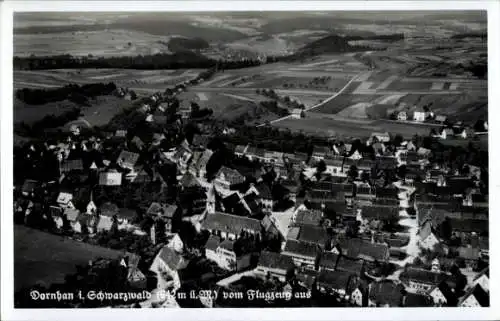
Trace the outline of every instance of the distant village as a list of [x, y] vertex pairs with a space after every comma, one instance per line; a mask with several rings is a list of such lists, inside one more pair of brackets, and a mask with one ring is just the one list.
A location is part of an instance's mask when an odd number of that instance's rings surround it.
[[[475, 163], [468, 155], [435, 149], [420, 138], [406, 139], [383, 132], [351, 141], [330, 140], [325, 144], [313, 144], [310, 151], [289, 153], [256, 144], [229, 144], [223, 138], [238, 134], [238, 128], [204, 126], [196, 110], [173, 110], [176, 90], [152, 95], [134, 111], [135, 118], [141, 118], [141, 131], [125, 125], [115, 131], [95, 133], [82, 121], [71, 122], [59, 137], [24, 144], [15, 149], [14, 222], [80, 242], [116, 249], [123, 252], [114, 268], [126, 271], [119, 289], [156, 292], [165, 290], [173, 295], [169, 298], [154, 297], [134, 302], [107, 302], [107, 306], [152, 307], [251, 307], [255, 306], [408, 307], [440, 306], [489, 307], [488, 196], [487, 167]], [[449, 126], [434, 134], [430, 139], [445, 139], [450, 135], [468, 139], [475, 134], [473, 129]], [[427, 111], [410, 115], [399, 113], [396, 119], [422, 121], [431, 118], [444, 124], [446, 120]], [[238, 297], [249, 290], [289, 294], [288, 299]], [[88, 263], [86, 278], [99, 266], [111, 266], [113, 260], [97, 259]], [[207, 290], [220, 295], [189, 297], [190, 292]], [[169, 123], [168, 131], [157, 124]], [[171, 114], [179, 116], [170, 122]], [[486, 122], [481, 130], [487, 132]], [[122, 90], [120, 95], [131, 95]]]

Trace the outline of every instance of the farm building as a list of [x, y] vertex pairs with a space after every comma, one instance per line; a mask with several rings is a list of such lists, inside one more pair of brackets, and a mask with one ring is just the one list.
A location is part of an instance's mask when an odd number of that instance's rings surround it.
[[294, 108], [296, 109], [293, 109], [291, 113], [291, 117], [297, 119], [304, 118], [305, 116], [305, 114], [303, 110], [298, 108]]
[[407, 112], [405, 111], [400, 111], [397, 115], [397, 119], [402, 121], [406, 121], [408, 118]]

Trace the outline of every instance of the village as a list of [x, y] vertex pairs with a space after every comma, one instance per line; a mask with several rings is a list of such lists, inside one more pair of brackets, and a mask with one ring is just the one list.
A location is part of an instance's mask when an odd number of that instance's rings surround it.
[[[118, 288], [173, 293], [169, 298], [158, 296], [132, 303], [107, 302], [107, 306], [154, 307], [250, 307], [254, 306], [407, 307], [440, 306], [489, 307], [488, 200], [488, 173], [486, 167], [468, 154], [434, 148], [434, 142], [454, 136], [463, 141], [487, 131], [487, 123], [478, 131], [468, 127], [444, 127], [428, 137], [408, 139], [386, 132], [374, 132], [370, 137], [347, 140], [334, 139], [312, 144], [309, 152], [275, 150], [249, 140], [247, 144], [228, 143], [239, 129], [223, 125], [204, 125], [204, 110], [192, 103], [191, 109], [179, 109], [176, 88], [146, 97], [131, 114], [137, 122], [110, 132], [95, 132], [77, 120], [49, 138], [27, 143], [15, 150], [14, 222], [16, 228], [40, 230], [74, 242], [121, 251], [112, 259], [103, 257], [88, 261], [88, 274], [97, 265], [111, 266], [114, 259], [127, 271]], [[290, 294], [270, 296], [239, 296], [247, 291]], [[414, 113], [413, 121], [422, 121], [433, 115], [428, 110]], [[227, 294], [186, 296], [193, 291], [210, 291]], [[411, 117], [399, 113], [398, 119], [404, 121]], [[140, 240], [125, 245], [127, 239]], [[49, 288], [51, 279], [44, 282]]]

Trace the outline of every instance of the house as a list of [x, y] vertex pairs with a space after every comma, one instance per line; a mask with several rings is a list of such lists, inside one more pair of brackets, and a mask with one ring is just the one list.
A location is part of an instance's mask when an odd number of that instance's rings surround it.
[[478, 283], [476, 285], [466, 292], [466, 293], [460, 300], [457, 307], [489, 307], [490, 301], [489, 295]]
[[352, 259], [341, 255], [338, 260], [335, 269], [337, 271], [345, 271], [357, 276], [360, 277], [364, 274], [364, 260], [360, 259]]
[[260, 255], [258, 263], [255, 272], [262, 275], [269, 275], [278, 278], [280, 281], [285, 282], [288, 276], [294, 271], [295, 267], [293, 259], [289, 256], [278, 253], [266, 251], [262, 251]]
[[368, 306], [369, 287], [367, 282], [361, 279], [353, 277], [348, 288], [350, 292], [349, 300], [351, 304], [362, 307]]
[[322, 227], [318, 226], [306, 225], [298, 226], [290, 227], [287, 235], [287, 239], [292, 239], [304, 242], [312, 243], [317, 245], [324, 249], [328, 236], [326, 230]]
[[368, 304], [369, 307], [401, 307], [403, 302], [404, 292], [404, 286], [400, 284], [397, 284], [392, 281], [388, 280], [382, 280], [384, 281], [374, 282], [369, 285]]
[[427, 292], [430, 297], [431, 297], [433, 302], [435, 306], [455, 306], [456, 302], [456, 297], [453, 291], [450, 287], [447, 282], [443, 281], [436, 285]]
[[141, 150], [145, 147], [145, 143], [137, 136], [134, 136], [131, 142], [135, 147], [136, 148], [140, 151]]
[[328, 270], [335, 271], [337, 264], [337, 262], [340, 256], [338, 254], [331, 252], [324, 252], [321, 256], [318, 265], [320, 271], [323, 270]]
[[39, 182], [35, 180], [27, 179], [24, 182], [22, 188], [21, 186], [21, 191], [24, 196], [33, 196], [34, 193], [36, 189], [39, 185]]
[[218, 258], [217, 249], [220, 243], [220, 237], [214, 235], [210, 235], [205, 245], [205, 254], [206, 258], [216, 262], [218, 261]]
[[182, 211], [182, 221], [189, 221], [195, 224], [201, 222], [204, 218], [207, 210], [213, 210], [213, 204], [209, 202], [206, 190], [200, 186], [192, 186], [194, 187], [183, 188], [179, 193], [179, 204]]
[[107, 172], [103, 172], [99, 174], [99, 185], [104, 186], [120, 186], [122, 182], [122, 173], [112, 169]]
[[429, 250], [433, 250], [435, 246], [439, 244], [440, 242], [439, 240], [434, 233], [432, 228], [432, 224], [430, 221], [426, 221], [420, 228], [418, 234], [419, 237], [418, 244], [422, 247]]
[[407, 307], [414, 307], [418, 308], [429, 307], [433, 306], [433, 303], [431, 298], [427, 294], [413, 293], [409, 292], [411, 293], [406, 293], [403, 298], [402, 306]]
[[361, 214], [362, 218], [369, 221], [374, 220], [378, 220], [382, 221], [396, 219], [399, 215], [399, 211], [398, 204], [395, 206], [390, 206], [375, 204], [368, 206], [361, 206]]
[[268, 211], [272, 210], [274, 204], [273, 199], [270, 188], [269, 188], [268, 184], [262, 182], [257, 184], [250, 187], [249, 191], [246, 192], [247, 195], [250, 190], [251, 190], [257, 194], [259, 198], [260, 203], [263, 209], [270, 210]]
[[80, 211], [76, 209], [72, 208], [68, 208], [64, 209], [64, 215], [69, 223], [71, 227], [76, 233], [80, 233], [82, 232], [81, 227], [79, 220], [80, 215]]
[[463, 139], [465, 139], [473, 137], [475, 134], [473, 130], [469, 127], [464, 127], [466, 128], [454, 128], [454, 132], [455, 136], [457, 136]]
[[236, 156], [241, 157], [245, 155], [247, 150], [249, 147], [249, 145], [237, 145], [235, 148], [234, 153]]
[[315, 244], [296, 240], [288, 239], [285, 244], [282, 254], [290, 256], [293, 260], [296, 266], [301, 267], [307, 267], [314, 268], [316, 264], [316, 261], [321, 250], [319, 246]]
[[127, 133], [127, 130], [118, 130], [116, 131], [114, 136], [117, 137], [126, 137]]
[[413, 119], [414, 121], [423, 122], [426, 120], [429, 114], [430, 113], [425, 111], [422, 109], [423, 110], [418, 109], [420, 110], [415, 110], [413, 114]]
[[445, 115], [436, 115], [435, 120], [437, 123], [444, 124], [446, 122], [447, 118]]
[[82, 171], [84, 168], [82, 159], [68, 159], [60, 163], [59, 170], [60, 168], [60, 173], [66, 173], [74, 171]]
[[316, 282], [317, 288], [319, 292], [326, 293], [334, 293], [338, 295], [342, 298], [346, 296], [348, 286], [350, 281], [353, 276], [350, 272], [340, 271], [323, 270], [319, 272]]
[[377, 142], [383, 143], [387, 143], [390, 142], [390, 134], [387, 132], [373, 132], [370, 137], [369, 141], [372, 142], [373, 142], [376, 138]]
[[473, 285], [479, 285], [487, 292], [489, 292], [489, 266], [481, 271], [475, 276], [473, 281]]
[[480, 250], [477, 246], [476, 248], [472, 247], [459, 247], [458, 250], [459, 258], [463, 259], [464, 260], [466, 269], [469, 271], [476, 269], [480, 255]]
[[313, 160], [318, 161], [325, 159], [327, 156], [328, 155], [332, 154], [332, 152], [328, 146], [324, 146], [316, 145], [313, 148], [313, 149], [311, 157]]
[[213, 151], [207, 149], [202, 152], [202, 153], [197, 155], [196, 160], [194, 156], [189, 167], [190, 172], [197, 177], [201, 178], [205, 177], [207, 172], [206, 167], [209, 161], [213, 154]]
[[116, 162], [120, 167], [125, 168], [132, 170], [133, 170], [139, 158], [139, 154], [123, 150], [124, 151], [121, 151], [116, 161]]
[[319, 226], [321, 221], [323, 217], [323, 213], [320, 211], [315, 210], [299, 209], [294, 215], [291, 220], [297, 225], [308, 225]]
[[420, 293], [428, 293], [432, 289], [443, 281], [448, 280], [448, 275], [443, 272], [436, 272], [416, 267], [410, 267], [400, 274], [400, 280], [407, 286], [408, 290], [413, 292]]
[[454, 137], [455, 136], [454, 132], [452, 128], [443, 128], [439, 133], [438, 137], [442, 139], [449, 139]]
[[218, 235], [225, 239], [226, 238], [233, 240], [239, 237], [240, 233], [243, 231], [253, 234], [259, 234], [261, 231], [261, 226], [260, 221], [252, 218], [245, 217], [228, 214], [226, 213], [216, 212], [212, 214], [208, 214], [205, 220], [202, 224], [203, 229], [207, 230], [213, 234]]
[[225, 166], [222, 166], [221, 168], [216, 175], [214, 182], [216, 187], [217, 187], [224, 190], [230, 190], [231, 186], [243, 183], [245, 180], [244, 176], [240, 174], [237, 170], [232, 169]]
[[382, 262], [386, 262], [389, 258], [390, 253], [387, 245], [379, 243], [374, 243], [357, 238], [351, 238], [340, 241], [337, 247], [341, 249], [341, 254], [347, 257], [354, 259], [362, 259], [371, 262], [375, 261]]
[[405, 111], [401, 111], [399, 112], [398, 112], [397, 116], [397, 120], [404, 121], [406, 121], [408, 118], [407, 112]]
[[302, 109], [296, 108], [294, 110], [293, 108], [291, 114], [291, 118], [298, 119], [303, 118], [305, 117], [305, 113]]
[[177, 271], [187, 266], [187, 261], [181, 255], [171, 248], [165, 245], [158, 253], [152, 263], [149, 270], [157, 275], [158, 282], [157, 289], [163, 289], [172, 288], [176, 291], [181, 285], [180, 280]]
[[72, 201], [73, 199], [73, 195], [72, 193], [60, 192], [58, 196], [56, 201], [58, 205], [62, 208], [75, 208], [75, 207]]
[[343, 157], [338, 156], [332, 159], [330, 158], [325, 158], [324, 161], [326, 168], [325, 172], [333, 176], [343, 177], [347, 177], [347, 171], [344, 171], [344, 167], [343, 169], [345, 159]]
[[172, 222], [175, 214], [178, 210], [178, 206], [171, 204], [161, 204], [154, 201], [147, 210], [146, 214], [154, 218], [158, 219], [162, 219], [165, 224], [165, 229], [169, 234], [172, 230]]
[[232, 240], [226, 239], [219, 244], [216, 250], [216, 252], [218, 259], [217, 264], [218, 262], [219, 266], [227, 270], [236, 270], [236, 265], [237, 259], [236, 255], [234, 251], [234, 246], [235, 242]]

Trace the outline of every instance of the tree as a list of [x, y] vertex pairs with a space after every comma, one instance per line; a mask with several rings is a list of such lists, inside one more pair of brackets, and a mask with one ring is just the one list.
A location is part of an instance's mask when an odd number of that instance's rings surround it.
[[353, 180], [356, 180], [358, 177], [358, 167], [357, 169], [356, 165], [351, 165], [350, 168], [347, 173], [347, 176]]
[[320, 160], [317, 164], [316, 169], [316, 173], [318, 176], [325, 171], [326, 171], [327, 168], [325, 163], [324, 160]]

